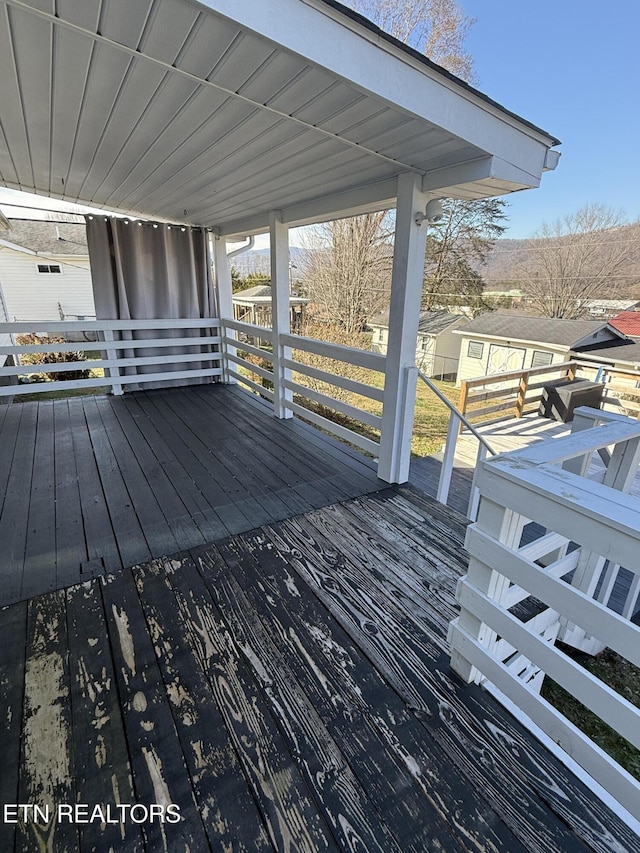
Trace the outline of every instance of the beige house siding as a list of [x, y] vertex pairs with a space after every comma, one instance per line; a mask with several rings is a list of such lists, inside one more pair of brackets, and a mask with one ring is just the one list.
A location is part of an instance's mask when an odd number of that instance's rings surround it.
[[[68, 320], [78, 317], [95, 317], [95, 313], [89, 259], [81, 256], [55, 256], [44, 257], [26, 254], [4, 247], [0, 252], [0, 284], [4, 292], [9, 319], [19, 321], [40, 320], [61, 320], [59, 306]], [[37, 264], [59, 265], [62, 273], [38, 273]]]
[[[456, 374], [460, 342], [459, 337], [453, 333], [453, 329], [447, 329], [436, 336], [418, 333], [416, 351], [416, 366], [430, 377], [451, 374]], [[372, 333], [372, 351], [386, 355], [388, 343], [388, 327], [371, 325]]]
[[[503, 339], [480, 336], [469, 337], [461, 335], [457, 383], [466, 380], [509, 370], [525, 369], [534, 366], [541, 366], [541, 354], [551, 359], [548, 363], [554, 364], [567, 360], [570, 348], [555, 346], [550, 344], [515, 341], [507, 343]], [[470, 344], [472, 353], [481, 351], [480, 357], [469, 356]]]

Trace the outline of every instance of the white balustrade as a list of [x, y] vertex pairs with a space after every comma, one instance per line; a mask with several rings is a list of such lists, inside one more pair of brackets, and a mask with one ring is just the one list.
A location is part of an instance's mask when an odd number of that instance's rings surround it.
[[[546, 676], [554, 680], [632, 744], [640, 749], [640, 710], [558, 648], [557, 639], [592, 654], [609, 647], [635, 666], [640, 666], [640, 628], [629, 619], [636, 609], [640, 587], [640, 499], [629, 494], [640, 462], [640, 425], [637, 420], [593, 409], [577, 409], [572, 434], [481, 461], [475, 482], [481, 496], [477, 521], [468, 528], [466, 546], [470, 556], [468, 575], [459, 582], [457, 597], [462, 611], [450, 625], [451, 665], [465, 681], [483, 682], [510, 701], [575, 760], [634, 816], [640, 819], [640, 784], [539, 693]], [[632, 582], [616, 583], [623, 566]]]

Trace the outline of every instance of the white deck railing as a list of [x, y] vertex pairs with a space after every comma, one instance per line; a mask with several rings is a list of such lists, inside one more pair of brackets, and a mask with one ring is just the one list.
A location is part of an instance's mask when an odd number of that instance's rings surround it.
[[[12, 355], [14, 364], [0, 367], [0, 396], [35, 394], [51, 391], [105, 388], [119, 395], [127, 385], [173, 380], [188, 382], [193, 378], [214, 377], [241, 384], [275, 404], [280, 393], [280, 406], [375, 456], [379, 454], [379, 442], [318, 413], [311, 406], [317, 404], [377, 431], [381, 429], [381, 416], [331, 395], [331, 387], [378, 402], [381, 411], [383, 388], [344, 376], [330, 366], [345, 363], [385, 375], [385, 357], [374, 353], [297, 335], [280, 335], [280, 345], [285, 355], [280, 361], [278, 382], [274, 370], [274, 332], [270, 329], [230, 319], [156, 319], [151, 320], [45, 321], [0, 323], [0, 360]], [[47, 364], [21, 364], [21, 357], [35, 353], [51, 353], [63, 359]], [[80, 371], [93, 372], [91, 376], [53, 381], [37, 381], [45, 375]], [[92, 354], [87, 360], [64, 360], [64, 353], [79, 352]], [[35, 333], [39, 342], [17, 343], [14, 338]], [[321, 357], [320, 365], [304, 363], [306, 354]], [[12, 379], [20, 384], [3, 384]]]
[[[636, 666], [640, 666], [640, 628], [630, 621], [640, 592], [640, 500], [628, 494], [640, 460], [640, 424], [635, 420], [590, 409], [577, 409], [574, 432], [566, 438], [537, 443], [524, 450], [502, 454], [481, 463], [477, 483], [481, 496], [478, 521], [468, 528], [466, 546], [470, 556], [468, 575], [459, 582], [457, 597], [461, 607], [460, 617], [451, 624], [449, 636], [453, 668], [467, 681], [486, 682], [510, 700], [634, 816], [640, 820], [640, 784], [539, 694], [545, 676], [554, 680], [633, 745], [640, 749], [640, 710], [557, 648], [558, 639], [592, 653], [608, 647]], [[536, 539], [523, 545], [523, 530], [532, 521], [539, 525]], [[623, 588], [614, 582], [622, 566], [632, 581]]]
[[[279, 341], [283, 354], [278, 367], [278, 377], [274, 365], [274, 335], [272, 329], [235, 320], [224, 319], [222, 339], [226, 364], [225, 375], [234, 381], [244, 385], [275, 404], [279, 393], [281, 409], [294, 413], [315, 425], [375, 456], [379, 454], [379, 442], [318, 413], [308, 403], [317, 404], [375, 430], [381, 430], [382, 417], [322, 391], [308, 383], [320, 383], [382, 403], [383, 388], [343, 376], [336, 370], [326, 369], [330, 363], [345, 363], [384, 374], [386, 357], [375, 353], [298, 335], [282, 334]], [[307, 353], [322, 358], [322, 367], [305, 363], [304, 357]]]
[[[218, 376], [222, 374], [220, 346], [219, 321], [214, 319], [149, 320], [26, 322], [0, 323], [0, 336], [9, 335], [15, 338], [33, 333], [43, 336], [38, 344], [3, 343], [0, 347], [0, 356], [13, 356], [14, 365], [0, 367], [0, 378], [7, 380], [41, 376], [45, 374], [84, 371], [93, 371], [105, 374], [52, 382], [37, 381], [15, 385], [0, 385], [0, 397], [18, 394], [36, 394], [54, 390], [79, 390], [104, 386], [119, 395], [125, 385]], [[58, 361], [47, 364], [20, 364], [22, 355], [37, 353], [62, 355], [76, 351], [98, 353], [100, 357], [79, 361]], [[145, 338], [132, 340], [132, 333], [143, 331]], [[85, 334], [93, 340], [69, 340]], [[47, 340], [47, 336], [63, 338], [64, 342]], [[168, 348], [181, 348], [183, 352], [170, 352]]]

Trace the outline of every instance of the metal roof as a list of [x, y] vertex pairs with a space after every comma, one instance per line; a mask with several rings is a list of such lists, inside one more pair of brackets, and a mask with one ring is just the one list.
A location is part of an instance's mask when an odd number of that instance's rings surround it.
[[0, 184], [143, 217], [211, 226], [228, 235], [263, 231], [268, 225], [269, 211], [280, 210], [285, 223], [316, 221], [337, 212], [349, 213], [394, 206], [397, 174], [410, 170], [423, 175], [423, 190], [437, 196], [484, 197], [537, 186], [544, 170], [555, 167], [557, 140], [497, 104], [339, 4], [323, 0], [209, 0], [82, 0], [0, 0]]
[[640, 311], [623, 311], [615, 317], [609, 320], [610, 324], [624, 334], [633, 338], [640, 338]]

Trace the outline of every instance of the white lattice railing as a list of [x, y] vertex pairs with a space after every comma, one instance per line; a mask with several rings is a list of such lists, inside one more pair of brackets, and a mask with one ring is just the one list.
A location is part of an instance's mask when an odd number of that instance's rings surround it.
[[476, 482], [481, 496], [478, 521], [468, 528], [466, 546], [470, 555], [469, 572], [459, 583], [457, 594], [461, 615], [451, 624], [449, 637], [453, 668], [467, 681], [485, 682], [510, 700], [636, 817], [640, 819], [640, 783], [539, 694], [545, 676], [554, 680], [633, 745], [640, 749], [640, 710], [556, 646], [557, 639], [592, 654], [609, 647], [635, 666], [640, 666], [640, 628], [629, 620], [636, 608], [640, 589], [640, 499], [630, 494], [640, 459], [640, 425], [637, 420], [590, 409], [577, 409], [571, 436], [535, 444], [524, 450], [502, 454], [481, 463]]

